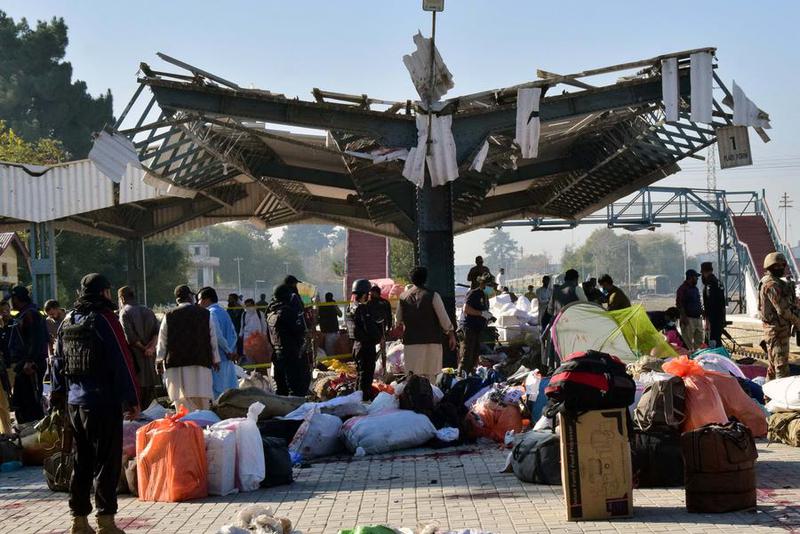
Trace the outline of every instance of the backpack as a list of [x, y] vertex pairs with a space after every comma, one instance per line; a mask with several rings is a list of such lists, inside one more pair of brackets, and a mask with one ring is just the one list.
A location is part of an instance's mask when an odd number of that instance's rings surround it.
[[511, 457], [511, 466], [516, 477], [524, 482], [552, 485], [561, 485], [561, 464], [560, 439], [557, 434], [545, 432], [530, 431], [515, 437], [516, 443], [512, 450]]
[[596, 351], [591, 350], [584, 352], [577, 352], [569, 355], [561, 365], [555, 370], [545, 391], [549, 400], [546, 416], [551, 417], [560, 412], [581, 413], [592, 410], [620, 408], [626, 408], [632, 404], [635, 399], [636, 386], [631, 376], [627, 374], [626, 366], [618, 357]]
[[60, 329], [65, 362], [65, 376], [74, 379], [97, 376], [102, 368], [103, 362], [103, 349], [102, 340], [96, 329], [97, 312], [90, 312], [80, 322], [76, 322], [73, 314], [70, 314], [69, 320], [64, 322]]
[[405, 386], [399, 396], [399, 409], [412, 410], [418, 413], [431, 417], [434, 407], [433, 391], [430, 382], [425, 378], [419, 375], [410, 374], [405, 381]]
[[636, 429], [646, 432], [654, 431], [667, 432], [678, 432], [686, 417], [686, 392], [683, 380], [679, 377], [673, 376], [667, 380], [657, 381], [646, 387], [633, 413], [634, 424]]

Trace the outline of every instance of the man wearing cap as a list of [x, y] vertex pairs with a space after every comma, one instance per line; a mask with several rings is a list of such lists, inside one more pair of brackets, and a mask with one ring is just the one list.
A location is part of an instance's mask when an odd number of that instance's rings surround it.
[[491, 290], [487, 287], [492, 280], [492, 275], [485, 273], [476, 277], [477, 287], [467, 292], [464, 310], [464, 337], [461, 344], [461, 351], [458, 369], [460, 375], [462, 371], [469, 375], [475, 370], [480, 352], [481, 334], [491, 316], [488, 303], [489, 299], [488, 294]]
[[121, 326], [113, 310], [111, 287], [107, 278], [99, 273], [85, 275], [81, 282], [81, 293], [73, 308], [66, 316], [57, 335], [56, 348], [53, 360], [53, 395], [67, 395], [68, 413], [74, 441], [73, 472], [71, 480], [69, 505], [73, 518], [71, 534], [88, 534], [94, 532], [87, 521], [92, 508], [90, 497], [93, 489], [97, 511], [98, 534], [125, 534], [115, 525], [114, 517], [117, 512], [117, 500], [116, 489], [120, 478], [123, 429], [123, 416], [134, 420], [139, 414], [139, 401], [135, 375], [130, 354]]
[[194, 295], [187, 285], [179, 285], [174, 291], [177, 307], [168, 311], [163, 317], [159, 331], [156, 352], [156, 359], [159, 370], [163, 373], [164, 382], [168, 395], [176, 407], [183, 404], [188, 410], [208, 409], [213, 397], [212, 369], [219, 369], [220, 357], [214, 324], [210, 311], [194, 303]]
[[790, 376], [788, 360], [792, 327], [800, 328], [800, 323], [793, 286], [783, 278], [786, 270], [786, 260], [783, 254], [772, 252], [766, 256], [763, 265], [766, 272], [759, 284], [759, 310], [762, 320], [764, 335], [768, 353], [768, 365], [767, 380]]
[[9, 357], [7, 363], [11, 372], [12, 391], [11, 404], [17, 423], [24, 423], [37, 421], [45, 415], [42, 406], [42, 389], [44, 375], [47, 369], [48, 345], [48, 334], [45, 320], [32, 300], [26, 287], [17, 285], [11, 289], [11, 306], [17, 313], [12, 328], [8, 349]]
[[267, 310], [267, 322], [269, 337], [275, 351], [273, 359], [274, 363], [274, 376], [277, 387], [276, 394], [283, 395], [305, 396], [308, 392], [311, 379], [311, 375], [307, 360], [303, 357], [302, 350], [304, 342], [305, 327], [302, 316], [298, 314], [291, 304], [293, 292], [289, 286], [283, 284], [274, 288], [274, 297]]
[[215, 332], [218, 353], [221, 360], [219, 366], [212, 374], [214, 400], [227, 390], [236, 388], [238, 384], [234, 363], [238, 358], [237, 346], [238, 336], [233, 323], [228, 313], [218, 302], [217, 292], [211, 287], [204, 287], [197, 293], [197, 300], [198, 304], [209, 311]]
[[706, 328], [708, 332], [709, 346], [713, 348], [722, 346], [722, 332], [725, 326], [726, 318], [726, 299], [724, 289], [722, 285], [714, 274], [713, 267], [711, 262], [703, 262], [701, 265], [701, 276], [703, 284], [702, 301], [703, 299], [703, 313], [706, 323]]
[[685, 280], [677, 290], [676, 295], [676, 306], [679, 310], [680, 318], [681, 335], [687, 345], [689, 352], [692, 352], [702, 347], [704, 339], [704, 331], [702, 317], [702, 309], [700, 293], [697, 287], [699, 273], [693, 269], [686, 270]]
[[370, 290], [367, 302], [367, 305], [370, 310], [370, 314], [381, 326], [383, 335], [380, 341], [380, 356], [384, 369], [386, 369], [386, 339], [387, 335], [393, 326], [393, 316], [390, 302], [381, 296], [381, 290], [379, 286], [373, 285]]

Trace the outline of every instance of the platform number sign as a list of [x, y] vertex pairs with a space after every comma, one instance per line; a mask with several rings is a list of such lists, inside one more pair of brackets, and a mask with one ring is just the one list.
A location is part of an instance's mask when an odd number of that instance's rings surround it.
[[442, 12], [444, 9], [444, 0], [423, 0], [423, 11], [429, 11]]
[[725, 126], [716, 129], [717, 141], [719, 153], [720, 166], [722, 169], [742, 166], [752, 165], [752, 156], [750, 146], [748, 131], [747, 126]]

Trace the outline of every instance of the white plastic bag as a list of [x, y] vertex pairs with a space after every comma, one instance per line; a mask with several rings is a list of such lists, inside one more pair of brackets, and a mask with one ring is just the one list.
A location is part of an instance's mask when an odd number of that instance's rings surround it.
[[538, 369], [535, 369], [528, 373], [524, 381], [524, 385], [528, 402], [535, 403], [538, 397], [542, 378], [541, 374]]
[[315, 410], [322, 413], [326, 413], [340, 417], [347, 417], [359, 415], [364, 415], [365, 411], [362, 404], [363, 398], [363, 392], [360, 390], [345, 396], [338, 397], [322, 402], [308, 402], [303, 404], [295, 410], [282, 417], [282, 419], [293, 420], [303, 420], [311, 412]]
[[342, 427], [342, 435], [349, 450], [353, 452], [360, 447], [368, 454], [377, 454], [420, 446], [436, 436], [436, 429], [427, 416], [407, 410], [383, 411], [377, 414], [349, 419]]
[[388, 410], [395, 410], [399, 408], [399, 401], [397, 397], [387, 392], [380, 392], [374, 399], [367, 409], [369, 415], [373, 415]]
[[246, 418], [227, 419], [211, 426], [209, 430], [233, 430], [236, 435], [236, 487], [243, 492], [256, 490], [265, 477], [265, 467], [263, 447], [260, 433], [257, 425], [258, 417], [265, 407], [261, 402], [255, 402], [248, 409], [248, 413]]
[[386, 352], [387, 369], [384, 369], [380, 358], [377, 359], [376, 364], [375, 377], [383, 377], [387, 372], [394, 375], [401, 375], [405, 374], [404, 344], [398, 340], [387, 345]]
[[157, 401], [153, 400], [147, 409], [146, 409], [141, 412], [141, 417], [152, 421], [163, 418], [167, 415], [168, 410], [159, 404]]
[[800, 410], [800, 376], [792, 376], [768, 381], [763, 386], [763, 394], [771, 399], [767, 406], [770, 411], [783, 410]]
[[289, 446], [290, 453], [295, 453], [305, 460], [336, 454], [341, 448], [339, 437], [342, 424], [342, 420], [335, 416], [321, 413], [316, 408], [307, 414]]
[[206, 430], [204, 434], [208, 469], [208, 495], [222, 496], [237, 492], [235, 480], [236, 462], [236, 436], [233, 430]]

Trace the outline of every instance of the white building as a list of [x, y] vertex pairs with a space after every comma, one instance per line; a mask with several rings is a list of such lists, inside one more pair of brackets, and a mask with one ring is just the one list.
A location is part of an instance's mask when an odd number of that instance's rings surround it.
[[192, 242], [187, 245], [189, 253], [189, 268], [187, 274], [187, 282], [189, 286], [195, 290], [207, 286], [214, 286], [216, 270], [220, 264], [220, 258], [211, 256], [210, 257], [209, 244], [204, 242]]

